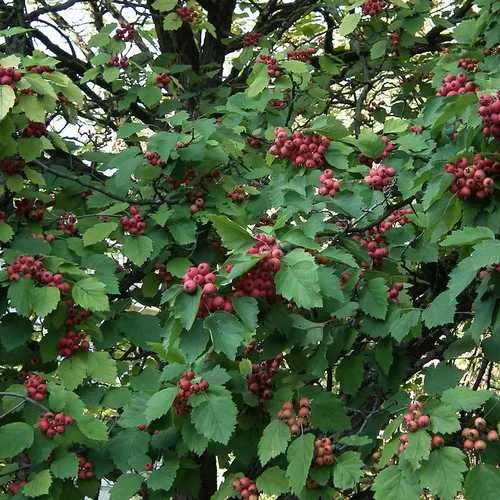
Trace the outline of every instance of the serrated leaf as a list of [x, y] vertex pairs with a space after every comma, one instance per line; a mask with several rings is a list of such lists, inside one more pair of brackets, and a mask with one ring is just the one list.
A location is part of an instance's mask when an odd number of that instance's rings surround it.
[[283, 257], [281, 261], [281, 270], [275, 275], [276, 291], [286, 299], [295, 302], [297, 306], [309, 309], [316, 307], [321, 307], [323, 303], [320, 291], [318, 272], [318, 268], [312, 256], [301, 249], [295, 249]]
[[447, 389], [456, 386], [459, 382], [463, 375], [463, 372], [454, 365], [448, 365], [444, 363], [439, 363], [438, 365], [429, 367], [425, 369], [424, 389], [427, 394], [438, 394]]
[[199, 309], [202, 293], [202, 288], [198, 287], [195, 294], [190, 294], [183, 292], [178, 295], [175, 301], [175, 314], [181, 321], [184, 328], [189, 331], [195, 322]]
[[132, 473], [128, 473], [120, 476], [116, 482], [113, 486], [110, 492], [110, 500], [123, 500], [132, 498], [142, 485], [143, 479], [139, 474]]
[[429, 456], [431, 449], [431, 436], [424, 429], [420, 429], [415, 432], [408, 433], [408, 442], [405, 450], [400, 454], [400, 461], [409, 463], [414, 470], [418, 469], [422, 460], [426, 460]]
[[71, 391], [77, 388], [85, 379], [87, 372], [87, 366], [82, 356], [78, 354], [64, 359], [59, 366], [57, 370], [58, 375], [66, 388]]
[[364, 368], [364, 359], [362, 355], [354, 355], [343, 359], [336, 369], [336, 376], [340, 383], [342, 391], [348, 394], [355, 394], [361, 385], [363, 378]]
[[400, 342], [409, 334], [412, 329], [418, 325], [420, 320], [421, 314], [421, 310], [411, 310], [407, 312], [403, 312], [395, 321], [391, 322], [389, 330], [390, 335], [396, 340]]
[[229, 359], [234, 360], [238, 348], [243, 342], [248, 332], [241, 322], [233, 315], [223, 311], [217, 311], [206, 318], [204, 325], [209, 331], [211, 335], [215, 352], [220, 353], [224, 353]]
[[273, 467], [265, 470], [257, 479], [256, 484], [258, 491], [266, 495], [273, 496], [285, 493], [289, 490], [288, 480], [287, 479], [284, 471], [278, 467]]
[[262, 63], [258, 63], [253, 65], [252, 71], [248, 79], [248, 83], [247, 94], [249, 98], [255, 97], [261, 93], [264, 89], [268, 87], [270, 80], [268, 72], [267, 65]]
[[124, 242], [123, 251], [125, 256], [138, 266], [141, 266], [151, 255], [153, 251], [153, 244], [152, 240], [148, 237], [143, 235], [137, 236], [128, 235], [124, 237]]
[[272, 420], [266, 427], [264, 430], [258, 445], [258, 455], [262, 465], [264, 466], [270, 460], [275, 457], [286, 451], [290, 437], [290, 433], [288, 425], [278, 420]]
[[28, 424], [21, 422], [13, 422], [0, 427], [0, 443], [3, 443], [0, 447], [0, 459], [10, 458], [18, 454], [29, 447], [33, 444], [34, 436], [33, 428]]
[[11, 283], [8, 289], [8, 297], [13, 307], [20, 316], [29, 317], [32, 311], [31, 300], [31, 293], [34, 287], [32, 280], [26, 279], [21, 279], [12, 283]]
[[82, 237], [84, 246], [89, 246], [104, 241], [112, 232], [118, 228], [118, 224], [114, 222], [102, 222], [104, 223], [99, 223], [91, 227], [85, 231]]
[[164, 12], [172, 10], [177, 4], [177, 0], [157, 0], [153, 3], [152, 7], [157, 10], [161, 12]]
[[346, 451], [336, 458], [333, 476], [334, 485], [341, 490], [346, 489], [352, 489], [357, 483], [362, 476], [364, 464], [358, 452], [350, 451]]
[[178, 29], [182, 26], [182, 21], [178, 14], [174, 12], [173, 12], [165, 16], [163, 23], [163, 28], [167, 31], [174, 31]]
[[357, 13], [349, 14], [344, 17], [339, 27], [338, 32], [340, 35], [345, 36], [351, 33], [355, 30], [359, 23], [361, 19], [361, 14]]
[[187, 445], [188, 449], [199, 456], [201, 456], [206, 449], [208, 445], [208, 439], [204, 436], [197, 432], [193, 424], [189, 420], [185, 420], [182, 427], [181, 431], [183, 442]]
[[0, 242], [6, 243], [7, 242], [11, 240], [13, 235], [14, 235], [14, 232], [11, 226], [4, 222], [0, 222]]
[[351, 422], [341, 401], [332, 394], [323, 392], [321, 393], [312, 400], [311, 409], [311, 425], [326, 432], [334, 432], [347, 430], [351, 428]]
[[373, 44], [370, 50], [370, 58], [371, 60], [375, 60], [380, 58], [384, 56], [388, 46], [388, 41], [386, 40], [379, 40]]
[[286, 473], [292, 491], [298, 494], [301, 492], [305, 485], [311, 464], [314, 452], [314, 444], [315, 438], [313, 434], [309, 433], [307, 434], [303, 434], [299, 437], [293, 440], [288, 449], [287, 454], [288, 465]]
[[329, 247], [321, 252], [321, 256], [326, 257], [330, 259], [335, 262], [341, 263], [353, 268], [358, 268], [357, 264], [353, 256], [349, 253], [345, 251], [335, 247]]
[[96, 441], [104, 441], [108, 438], [107, 429], [105, 423], [89, 415], [79, 416], [76, 422], [78, 427], [82, 434], [89, 439]]
[[480, 464], [468, 472], [465, 481], [465, 498], [468, 500], [495, 500], [497, 497], [500, 490], [500, 477], [497, 468], [489, 464]]
[[444, 403], [442, 403], [435, 407], [431, 407], [429, 412], [431, 419], [431, 428], [434, 433], [446, 434], [455, 432], [461, 428], [460, 422], [456, 411], [452, 407]]
[[27, 319], [15, 314], [11, 313], [1, 317], [0, 328], [0, 343], [8, 352], [22, 345], [32, 337], [33, 329], [31, 322]]
[[443, 392], [441, 400], [456, 410], [472, 411], [479, 408], [489, 399], [494, 395], [490, 391], [484, 390], [476, 391], [466, 387], [456, 387], [454, 388], [450, 388]]
[[456, 300], [448, 290], [438, 295], [433, 301], [422, 313], [422, 319], [427, 327], [430, 328], [454, 322], [454, 319], [456, 307]]
[[242, 227], [235, 223], [225, 216], [217, 215], [211, 215], [207, 217], [211, 220], [217, 232], [221, 238], [224, 246], [230, 250], [245, 250], [251, 247], [255, 242], [251, 234]]
[[384, 278], [375, 278], [366, 282], [361, 291], [359, 303], [362, 311], [376, 319], [385, 319], [388, 309], [388, 299], [387, 295], [388, 287], [386, 286]]
[[31, 477], [28, 483], [22, 490], [23, 495], [31, 498], [49, 494], [48, 493], [52, 484], [52, 478], [49, 470], [44, 470]]
[[72, 286], [72, 295], [75, 303], [85, 309], [89, 309], [92, 311], [109, 311], [109, 305], [108, 298], [106, 294], [106, 286], [95, 278], [86, 278], [79, 281]]
[[75, 453], [66, 453], [61, 457], [54, 460], [50, 465], [50, 469], [54, 477], [61, 479], [72, 478], [76, 477], [78, 472], [78, 459]]
[[210, 395], [203, 401], [191, 410], [191, 420], [198, 432], [206, 437], [210, 440], [224, 444], [227, 444], [234, 430], [236, 423], [237, 409], [232, 399], [224, 396], [218, 396]]
[[434, 495], [443, 500], [453, 500], [458, 492], [462, 489], [463, 474], [467, 469], [464, 452], [455, 447], [446, 447], [432, 451], [428, 460], [422, 466], [419, 472], [421, 486], [428, 489]]
[[258, 323], [258, 316], [259, 310], [258, 303], [256, 299], [252, 297], [238, 297], [232, 301], [233, 306], [238, 316], [247, 328], [252, 331], [256, 330]]
[[127, 138], [133, 135], [147, 127], [148, 126], [142, 123], [125, 123], [124, 125], [120, 126], [120, 127], [117, 132], [117, 136], [120, 138]]
[[391, 466], [378, 473], [373, 484], [372, 488], [375, 492], [374, 500], [418, 500], [420, 495], [420, 490], [415, 473], [407, 468], [399, 466]]
[[15, 105], [16, 97], [13, 88], [8, 85], [0, 85], [0, 121], [4, 119], [11, 109]]
[[85, 359], [88, 376], [93, 380], [105, 384], [116, 384], [117, 380], [117, 370], [116, 361], [106, 352], [90, 352]]
[[362, 154], [370, 158], [374, 159], [378, 158], [382, 155], [384, 148], [384, 143], [381, 137], [373, 132], [373, 130], [365, 129], [360, 132], [357, 145]]
[[172, 405], [176, 395], [178, 391], [178, 387], [169, 387], [158, 392], [153, 395], [149, 400], [146, 405], [145, 411], [145, 415], [148, 423], [165, 415], [170, 409]]
[[446, 247], [455, 246], [464, 246], [473, 245], [483, 240], [493, 239], [496, 237], [490, 228], [478, 226], [476, 227], [463, 227], [462, 229], [454, 231], [443, 240], [440, 242], [440, 246]]
[[179, 468], [179, 460], [175, 459], [164, 459], [164, 464], [160, 468], [153, 471], [148, 479], [147, 483], [149, 488], [153, 490], [163, 490], [168, 491], [171, 487], [175, 479], [177, 472]]
[[48, 315], [48, 314], [56, 309], [60, 299], [60, 291], [55, 287], [50, 287], [45, 286], [41, 287], [34, 287], [31, 291], [31, 304], [33, 312], [39, 316], [43, 317]]

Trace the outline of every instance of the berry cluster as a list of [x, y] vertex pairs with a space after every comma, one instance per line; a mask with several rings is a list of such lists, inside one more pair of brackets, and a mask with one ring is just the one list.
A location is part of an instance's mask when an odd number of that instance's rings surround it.
[[140, 431], [144, 432], [148, 432], [151, 435], [157, 435], [161, 432], [158, 429], [154, 430], [150, 429], [147, 424], [140, 424], [135, 427]]
[[48, 73], [54, 72], [54, 69], [48, 66], [44, 65], [31, 65], [26, 68], [28, 71], [39, 74]]
[[281, 76], [281, 71], [278, 64], [276, 59], [271, 56], [267, 55], [260, 55], [257, 61], [259, 63], [266, 64], [269, 77], [273, 78], [277, 78]]
[[119, 40], [127, 42], [133, 40], [133, 39], [135, 35], [135, 29], [134, 24], [130, 23], [120, 23], [120, 28], [117, 28], [114, 37], [115, 40]]
[[0, 222], [4, 222], [6, 219], [6, 213], [2, 210], [0, 210]]
[[248, 32], [250, 33], [244, 34], [242, 40], [244, 45], [247, 46], [256, 46], [259, 44], [262, 34], [258, 32]]
[[409, 127], [409, 130], [416, 135], [420, 135], [423, 129], [421, 126], [418, 126], [414, 125]]
[[468, 79], [465, 73], [454, 74], [450, 73], [445, 76], [445, 77], [441, 86], [436, 93], [437, 96], [452, 96], [460, 94], [468, 93], [472, 93], [477, 92], [478, 88], [476, 84]]
[[162, 73], [158, 75], [157, 75], [155, 80], [158, 87], [162, 89], [166, 88], [171, 81], [171, 77], [166, 73]]
[[155, 267], [155, 271], [159, 278], [162, 283], [168, 283], [172, 282], [173, 278], [172, 274], [171, 273], [167, 271], [165, 264], [164, 264], [160, 262], [156, 262]]
[[88, 309], [82, 309], [76, 305], [72, 299], [68, 299], [64, 301], [67, 308], [67, 316], [64, 324], [65, 324], [66, 328], [70, 329], [74, 326], [79, 324], [91, 315], [91, 311]]
[[65, 432], [65, 428], [70, 425], [74, 422], [73, 418], [60, 413], [55, 414], [51, 412], [48, 412], [39, 417], [38, 425], [39, 429], [50, 439], [54, 438], [55, 436], [63, 434]]
[[239, 479], [235, 479], [232, 484], [234, 490], [236, 490], [240, 495], [242, 499], [249, 500], [259, 500], [259, 493], [256, 487], [255, 481], [247, 477], [243, 477]]
[[190, 206], [190, 212], [193, 214], [199, 211], [205, 204], [205, 199], [201, 196], [199, 196], [195, 198], [193, 203]]
[[23, 131], [22, 135], [26, 138], [39, 138], [43, 136], [45, 134], [46, 130], [46, 126], [44, 123], [30, 122], [27, 126]]
[[376, 233], [384, 233], [390, 229], [397, 225], [401, 226], [406, 224], [411, 221], [406, 216], [413, 213], [413, 210], [410, 208], [401, 208], [396, 210], [395, 210], [386, 218], [379, 224]]
[[188, 402], [189, 397], [194, 394], [206, 391], [209, 386], [208, 380], [202, 379], [197, 383], [193, 383], [192, 381], [195, 377], [194, 371], [186, 371], [178, 383], [180, 389], [178, 393], [176, 394], [173, 405], [177, 415], [182, 415], [188, 413], [190, 409], [190, 406]]
[[130, 217], [126, 216], [121, 216], [120, 221], [123, 231], [136, 236], [144, 234], [146, 225], [139, 213], [139, 209], [135, 206], [131, 206], [129, 209]]
[[190, 267], [183, 276], [183, 283], [184, 291], [189, 294], [194, 294], [197, 290], [198, 286], [202, 287], [203, 291], [203, 294], [210, 295], [214, 294], [218, 288], [215, 286], [216, 276], [210, 269], [210, 265], [204, 261], [196, 267]]
[[147, 151], [144, 155], [146, 159], [151, 165], [161, 167], [163, 166], [165, 162], [161, 159], [160, 155], [157, 152]]
[[401, 35], [400, 31], [394, 31], [390, 33], [390, 38], [391, 44], [393, 47], [397, 47], [400, 43], [401, 39]]
[[456, 193], [459, 198], [467, 199], [474, 197], [481, 199], [485, 199], [493, 193], [495, 182], [491, 176], [500, 173], [500, 162], [481, 157], [480, 155], [475, 155], [472, 166], [468, 164], [468, 160], [464, 157], [459, 158], [455, 163], [446, 163], [445, 168], [446, 172], [456, 175], [449, 188], [452, 193]]
[[8, 492], [11, 496], [15, 496], [22, 488], [28, 484], [28, 481], [24, 480], [18, 480], [20, 481], [11, 482], [8, 486], [7, 488]]
[[274, 130], [275, 135], [275, 139], [269, 150], [271, 154], [281, 159], [289, 158], [294, 165], [299, 167], [302, 166], [306, 168], [313, 168], [322, 166], [325, 162], [324, 155], [331, 141], [327, 137], [320, 135], [306, 135], [298, 131], [289, 136], [283, 128], [279, 127]]
[[322, 196], [330, 196], [334, 197], [340, 189], [340, 181], [333, 177], [333, 171], [330, 169], [325, 169], [321, 175], [319, 179], [320, 181], [320, 185], [318, 190], [318, 194]]
[[51, 243], [55, 240], [55, 236], [51, 233], [45, 233], [41, 232], [43, 233], [32, 233], [32, 237], [36, 239], [38, 239], [46, 241], [47, 243]]
[[370, 16], [374, 16], [380, 13], [384, 10], [385, 6], [385, 1], [383, 0], [365, 0], [362, 6], [362, 14]]
[[106, 65], [119, 68], [124, 68], [128, 67], [129, 63], [128, 59], [127, 57], [122, 55], [122, 56], [114, 54], [108, 61]]
[[351, 276], [351, 274], [347, 271], [346, 271], [342, 273], [340, 279], [340, 286], [343, 288], [348, 281], [350, 280]]
[[64, 336], [60, 338], [57, 344], [59, 355], [66, 358], [72, 356], [74, 352], [78, 350], [85, 351], [89, 351], [90, 345], [87, 336], [84, 332], [76, 332], [70, 329]]
[[423, 405], [419, 401], [415, 401], [407, 405], [408, 412], [404, 414], [403, 418], [404, 426], [408, 432], [415, 432], [419, 429], [428, 427], [430, 423], [430, 416], [422, 413]]
[[372, 167], [364, 179], [365, 183], [369, 185], [372, 189], [382, 191], [384, 187], [389, 186], [392, 182], [392, 178], [395, 176], [396, 172], [394, 168], [390, 167], [381, 164], [378, 166]]
[[496, 140], [500, 140], [500, 89], [496, 96], [488, 95], [484, 95], [480, 97], [480, 102], [479, 113], [483, 122], [483, 135], [486, 137], [493, 136]]
[[58, 224], [58, 229], [62, 231], [65, 235], [72, 236], [77, 233], [77, 229], [76, 224], [77, 220], [75, 215], [68, 212], [65, 212], [60, 216]]
[[291, 401], [287, 401], [283, 404], [281, 409], [278, 413], [278, 418], [284, 422], [286, 422], [292, 435], [296, 436], [301, 433], [301, 429], [308, 427], [310, 414], [310, 400], [304, 397], [300, 399], [298, 404], [299, 408], [298, 412], [296, 412]]
[[246, 193], [243, 187], [239, 186], [235, 187], [232, 192], [225, 193], [225, 196], [235, 202], [242, 202], [244, 201], [246, 197]]
[[198, 317], [206, 317], [210, 312], [221, 311], [225, 311], [231, 314], [234, 312], [234, 309], [230, 298], [222, 295], [202, 295], [202, 296], [198, 312]]
[[487, 442], [493, 442], [498, 441], [498, 433], [495, 429], [487, 430], [487, 423], [485, 419], [481, 417], [476, 417], [474, 421], [474, 427], [467, 427], [463, 429], [461, 435], [463, 439], [463, 448], [466, 450], [484, 451], [487, 447]]
[[392, 286], [388, 291], [387, 293], [388, 299], [395, 303], [399, 302], [398, 301], [398, 296], [404, 285], [400, 282], [395, 282]]
[[476, 72], [479, 62], [477, 59], [471, 58], [460, 58], [458, 63], [457, 66], [471, 72]]
[[27, 279], [32, 279], [43, 285], [53, 286], [58, 288], [63, 293], [68, 293], [71, 287], [68, 282], [64, 282], [62, 274], [56, 273], [55, 274], [45, 269], [41, 260], [36, 259], [31, 256], [20, 256], [15, 259], [13, 263], [8, 266], [7, 271], [8, 277], [10, 281], [17, 281], [22, 278]]
[[246, 143], [251, 147], [255, 149], [259, 149], [262, 145], [262, 141], [259, 139], [254, 137], [248, 136], [246, 139]]
[[478, 276], [479, 279], [483, 279], [491, 273], [494, 272], [500, 273], [500, 264], [495, 264], [490, 267], [483, 268], [479, 273]]
[[316, 50], [317, 49], [311, 48], [307, 48], [309, 49], [300, 50], [296, 50], [288, 51], [287, 56], [288, 60], [298, 60], [306, 63], [310, 63], [311, 61], [311, 57], [315, 54]]
[[272, 236], [262, 234], [256, 235], [257, 243], [246, 252], [251, 255], [264, 256], [257, 264], [233, 283], [236, 297], [245, 295], [255, 297], [266, 297], [271, 298], [275, 296], [275, 291], [274, 276], [280, 269], [283, 252]]
[[319, 466], [328, 465], [332, 465], [334, 460], [333, 449], [331, 439], [327, 437], [315, 439], [315, 464]]
[[247, 376], [247, 385], [249, 390], [258, 396], [260, 402], [261, 402], [272, 397], [272, 378], [278, 371], [283, 358], [283, 353], [278, 353], [274, 359], [262, 361], [257, 364], [252, 364], [252, 370], [251, 374]]
[[287, 105], [287, 101], [280, 99], [271, 99], [269, 102], [269, 103], [273, 108], [278, 109], [284, 109]]
[[42, 401], [46, 396], [47, 391], [47, 387], [45, 379], [41, 376], [37, 374], [27, 373], [23, 385], [27, 390], [28, 396], [37, 401]]
[[394, 149], [394, 145], [387, 136], [383, 136], [382, 139], [384, 143], [384, 148], [381, 156], [375, 159], [366, 156], [362, 154], [358, 156], [358, 161], [361, 163], [371, 167], [374, 162], [378, 163], [385, 159], [392, 151]]
[[16, 83], [22, 78], [22, 73], [18, 70], [12, 67], [4, 67], [0, 66], [0, 85], [8, 85], [14, 88]]
[[94, 477], [93, 465], [88, 459], [85, 455], [77, 455], [78, 461], [78, 479], [88, 479]]
[[183, 22], [190, 24], [194, 22], [198, 15], [194, 8], [186, 7], [188, 6], [182, 6], [184, 7], [180, 7], [176, 8], [176, 12]]
[[14, 175], [20, 173], [24, 169], [25, 165], [25, 161], [22, 159], [17, 159], [11, 158], [13, 159], [4, 159], [0, 160], [0, 165], [5, 175], [8, 176]]

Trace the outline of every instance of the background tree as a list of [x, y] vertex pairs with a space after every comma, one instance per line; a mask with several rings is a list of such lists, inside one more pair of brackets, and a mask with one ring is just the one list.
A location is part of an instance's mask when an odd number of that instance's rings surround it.
[[112, 484], [111, 499], [335, 498], [418, 499], [422, 493], [441, 499], [493, 500], [500, 490], [498, 428], [500, 413], [496, 388], [500, 355], [499, 264], [500, 6], [492, 0], [446, 2], [201, 0], [31, 1], [0, 1], [0, 168], [0, 486], [3, 498], [96, 498], [103, 485]]

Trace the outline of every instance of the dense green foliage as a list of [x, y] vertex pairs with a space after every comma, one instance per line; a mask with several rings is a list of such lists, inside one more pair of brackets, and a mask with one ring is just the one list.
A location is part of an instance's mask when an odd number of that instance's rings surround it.
[[493, 500], [500, 490], [499, 398], [495, 392], [500, 348], [500, 3], [494, 0], [466, 0], [463, 4], [425, 1], [199, 0], [183, 5], [174, 0], [0, 2], [0, 493], [0, 498], [96, 499], [103, 484], [112, 484], [111, 499], [262, 498], [416, 500], [424, 493], [440, 499]]

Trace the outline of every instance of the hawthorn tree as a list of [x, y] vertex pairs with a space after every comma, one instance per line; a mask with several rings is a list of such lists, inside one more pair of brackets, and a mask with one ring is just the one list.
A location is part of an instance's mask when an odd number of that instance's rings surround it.
[[493, 0], [438, 1], [190, 0], [185, 4], [174, 0], [0, 1], [0, 245], [0, 498], [95, 499], [105, 483], [111, 485], [111, 499], [196, 499], [259, 498], [417, 500], [421, 498], [491, 500], [500, 492], [498, 366], [500, 358], [500, 149], [500, 4]]

